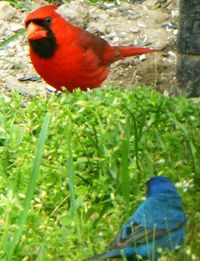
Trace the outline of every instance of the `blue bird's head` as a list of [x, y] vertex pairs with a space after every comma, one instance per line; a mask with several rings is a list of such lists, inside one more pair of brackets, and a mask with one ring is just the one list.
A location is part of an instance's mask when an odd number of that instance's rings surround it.
[[147, 197], [152, 196], [154, 196], [160, 193], [173, 193], [177, 194], [178, 193], [175, 186], [173, 184], [167, 177], [162, 176], [158, 176], [150, 179], [147, 183]]

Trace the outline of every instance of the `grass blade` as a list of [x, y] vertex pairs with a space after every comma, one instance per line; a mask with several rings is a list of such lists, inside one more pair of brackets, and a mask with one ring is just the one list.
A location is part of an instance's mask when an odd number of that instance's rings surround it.
[[72, 216], [74, 216], [76, 212], [75, 195], [74, 191], [75, 181], [74, 169], [73, 162], [73, 157], [71, 143], [71, 134], [69, 131], [67, 134], [67, 147], [68, 151], [67, 166], [67, 175], [69, 178], [69, 183], [70, 201], [70, 207]]
[[129, 207], [129, 203], [130, 187], [129, 167], [129, 161], [130, 145], [128, 129], [129, 126], [127, 126], [127, 128], [124, 135], [125, 135], [122, 141], [121, 148], [121, 157], [120, 170], [120, 174], [122, 193], [127, 207]]
[[1, 42], [0, 43], [0, 48], [4, 47], [5, 46], [11, 42], [16, 40], [17, 39], [22, 35], [25, 34], [25, 29], [23, 29], [21, 30], [14, 35], [9, 37]]
[[46, 114], [45, 118], [43, 122], [41, 130], [39, 135], [39, 139], [37, 144], [37, 148], [33, 165], [33, 168], [29, 182], [24, 203], [24, 208], [21, 214], [19, 221], [19, 225], [14, 237], [11, 247], [9, 250], [7, 260], [11, 260], [15, 250], [19, 242], [20, 237], [21, 237], [26, 219], [28, 215], [28, 211], [31, 205], [31, 203], [35, 189], [36, 185], [37, 178], [39, 174], [40, 169], [40, 165], [42, 158], [44, 150], [45, 140], [47, 136], [47, 132], [50, 119], [50, 114]]
[[79, 217], [78, 219], [77, 210], [75, 194], [75, 180], [74, 165], [72, 148], [71, 133], [69, 130], [67, 133], [67, 148], [68, 152], [67, 165], [67, 176], [69, 179], [69, 183], [70, 201], [70, 212], [71, 218], [75, 221], [76, 225], [77, 232], [79, 241], [81, 242], [81, 235]]

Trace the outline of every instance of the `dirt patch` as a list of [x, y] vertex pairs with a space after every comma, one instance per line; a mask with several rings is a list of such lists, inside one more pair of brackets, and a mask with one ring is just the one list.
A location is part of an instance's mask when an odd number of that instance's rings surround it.
[[[119, 87], [131, 89], [140, 86], [150, 85], [161, 91], [167, 91], [171, 94], [176, 94], [175, 79], [176, 57], [175, 49], [176, 43], [178, 12], [178, 3], [171, 2], [166, 9], [160, 9], [155, 6], [156, 0], [148, 0], [144, 1], [137, 1], [133, 3], [107, 4], [92, 5], [85, 2], [74, 1], [59, 8], [62, 15], [74, 23], [85, 28], [89, 31], [104, 37], [111, 45], [137, 45], [155, 48], [163, 51], [157, 53], [149, 54], [132, 58], [127, 58], [112, 65], [110, 74], [108, 79], [104, 82], [103, 86], [112, 83]], [[45, 93], [45, 88], [47, 84], [43, 82], [19, 82], [18, 79], [25, 76], [37, 76], [30, 62], [28, 51], [28, 45], [24, 34], [14, 41], [1, 48], [0, 53], [1, 58], [0, 63], [1, 72], [0, 78], [1, 92], [8, 92], [14, 89], [26, 95], [38, 93]], [[0, 10], [0, 39], [1, 41], [14, 34], [23, 28], [23, 20], [29, 12], [28, 10], [15, 9], [6, 3], [7, 7], [1, 8], [3, 1], [1, 1]], [[34, 4], [30, 4], [29, 8], [36, 8], [46, 3], [43, 1], [34, 1]]]

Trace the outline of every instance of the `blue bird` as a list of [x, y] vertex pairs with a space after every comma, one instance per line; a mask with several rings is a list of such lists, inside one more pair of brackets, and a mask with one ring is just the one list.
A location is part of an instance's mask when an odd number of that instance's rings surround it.
[[137, 260], [138, 255], [145, 259], [156, 261], [159, 257], [158, 249], [173, 250], [183, 242], [185, 234], [186, 217], [182, 209], [181, 199], [175, 187], [168, 178], [161, 176], [150, 178], [147, 184], [147, 193], [145, 201], [139, 206], [128, 222], [128, 223], [123, 226], [120, 232], [104, 253], [85, 260], [89, 261], [110, 258], [118, 258], [125, 256], [128, 261]]

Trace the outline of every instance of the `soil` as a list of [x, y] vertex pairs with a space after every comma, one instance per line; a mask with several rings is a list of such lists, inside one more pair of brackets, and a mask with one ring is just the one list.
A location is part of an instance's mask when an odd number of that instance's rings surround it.
[[[176, 40], [178, 29], [178, 1], [168, 1], [165, 8], [157, 8], [156, 5], [157, 0], [153, 0], [126, 2], [104, 3], [92, 5], [87, 2], [75, 0], [70, 3], [60, 6], [59, 11], [65, 18], [91, 32], [99, 35], [104, 38], [112, 45], [136, 45], [148, 47], [160, 50], [160, 52], [128, 58], [115, 63], [111, 67], [111, 72], [109, 77], [103, 84], [104, 87], [111, 83], [120, 88], [126, 88], [131, 89], [137, 86], [152, 86], [159, 91], [171, 94], [176, 94], [180, 91], [176, 89], [176, 79], [175, 75], [176, 69]], [[47, 84], [39, 79], [30, 61], [28, 45], [25, 34], [7, 44], [0, 48], [0, 79], [1, 93], [9, 93], [12, 89], [16, 90], [24, 95], [46, 94], [46, 90]], [[45, 1], [38, 0], [33, 2], [27, 3], [27, 7], [23, 9], [17, 9], [13, 7], [7, 2], [0, 1], [0, 41], [4, 40], [10, 36], [14, 35], [19, 31], [24, 28], [23, 21], [29, 12], [28, 10], [47, 4]], [[23, 77], [27, 77], [28, 81], [18, 81]], [[31, 81], [32, 77], [38, 81]]]

